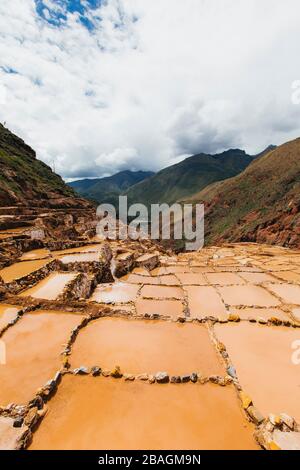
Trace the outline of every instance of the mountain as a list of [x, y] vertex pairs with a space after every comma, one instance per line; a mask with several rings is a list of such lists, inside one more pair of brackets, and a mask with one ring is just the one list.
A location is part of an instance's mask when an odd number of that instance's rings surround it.
[[65, 184], [61, 177], [57, 175], [44, 163], [37, 159], [35, 151], [22, 140], [0, 124], [0, 206], [11, 206], [18, 205], [48, 207], [83, 207], [91, 205], [87, 201], [77, 198], [73, 190]]
[[116, 203], [119, 195], [123, 193], [132, 186], [154, 175], [154, 172], [140, 171], [135, 172], [127, 170], [118, 173], [112, 176], [108, 177], [93, 179], [86, 179], [75, 181], [68, 184], [81, 195], [94, 200], [100, 203]]
[[266, 149], [259, 153], [253, 156], [254, 159], [256, 159], [261, 157], [265, 155], [271, 151], [276, 149], [278, 147], [275, 145], [269, 145]]
[[215, 155], [204, 154], [204, 153], [187, 158], [181, 162], [166, 168], [162, 170], [150, 178], [130, 188], [126, 193], [129, 203], [143, 203], [148, 206], [153, 203], [173, 203], [184, 198], [188, 197], [204, 188], [213, 182], [222, 180], [234, 176], [242, 171], [252, 162], [253, 158], [241, 150], [228, 150], [228, 151]]
[[226, 241], [234, 242], [245, 241], [276, 244], [280, 245], [300, 248], [300, 138], [274, 148], [252, 162], [245, 171], [231, 179], [211, 185], [189, 199], [189, 202], [204, 202], [206, 208], [205, 213], [206, 243], [218, 243]]

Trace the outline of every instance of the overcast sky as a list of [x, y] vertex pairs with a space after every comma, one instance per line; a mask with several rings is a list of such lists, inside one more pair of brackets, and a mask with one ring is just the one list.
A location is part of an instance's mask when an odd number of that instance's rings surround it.
[[292, 83], [300, 78], [300, 0], [35, 0], [0, 0], [0, 120], [35, 148], [39, 158], [52, 166], [54, 161], [56, 171], [66, 178], [102, 176], [126, 169], [158, 170], [191, 154], [203, 152], [215, 153], [233, 147], [243, 148], [250, 153], [257, 153], [270, 144], [279, 144], [300, 135], [300, 107], [291, 102]]

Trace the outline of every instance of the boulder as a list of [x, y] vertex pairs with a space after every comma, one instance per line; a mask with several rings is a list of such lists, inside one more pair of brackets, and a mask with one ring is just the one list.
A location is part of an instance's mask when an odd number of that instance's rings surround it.
[[155, 376], [156, 382], [161, 384], [168, 383], [169, 381], [169, 374], [168, 376], [167, 372], [158, 372]]
[[253, 406], [249, 406], [247, 409], [247, 413], [248, 413], [252, 421], [257, 425], [261, 424], [264, 420], [264, 416], [260, 413], [258, 409]]
[[93, 366], [91, 369], [91, 373], [93, 377], [99, 376], [101, 373], [101, 368], [97, 366]]
[[181, 377], [179, 376], [171, 376], [170, 381], [170, 383], [181, 383]]
[[111, 374], [111, 377], [118, 379], [118, 378], [122, 378], [123, 375], [119, 366], [115, 366], [115, 368], [111, 371], [110, 376]]
[[80, 366], [80, 367], [73, 370], [73, 373], [76, 375], [85, 375], [89, 374], [89, 372], [88, 368], [84, 366]]

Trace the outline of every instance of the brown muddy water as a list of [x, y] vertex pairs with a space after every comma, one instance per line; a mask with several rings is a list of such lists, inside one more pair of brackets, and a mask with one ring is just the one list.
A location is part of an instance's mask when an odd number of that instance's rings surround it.
[[253, 437], [253, 428], [246, 420], [241, 410], [234, 390], [230, 387], [223, 388], [209, 384], [202, 386], [197, 384], [173, 385], [150, 385], [139, 382], [127, 383], [119, 380], [87, 377], [77, 377], [65, 376], [58, 391], [49, 404], [49, 411], [42, 424], [34, 434], [30, 450], [63, 449], [74, 450], [89, 449], [137, 449], [173, 450], [180, 449], [258, 449]]
[[24, 261], [13, 264], [7, 267], [0, 270], [0, 275], [6, 284], [8, 283], [28, 275], [46, 265], [50, 261], [45, 259], [45, 260]]
[[6, 304], [0, 304], [0, 330], [8, 325], [9, 323], [17, 318], [20, 307], [15, 306]]
[[51, 300], [55, 300], [61, 294], [68, 283], [76, 277], [77, 273], [52, 273], [33, 287], [24, 291], [19, 294], [19, 296], [24, 297], [30, 297]]
[[293, 364], [293, 343], [300, 340], [300, 333], [298, 329], [280, 327], [260, 326], [245, 322], [237, 325], [216, 325], [215, 329], [218, 339], [225, 344], [229, 355], [236, 369], [238, 377], [244, 391], [251, 396], [256, 407], [265, 415], [272, 413], [278, 414], [283, 412], [293, 416], [299, 423], [300, 419], [300, 402], [299, 398], [300, 384], [300, 365]]
[[57, 313], [44, 311], [25, 314], [13, 327], [7, 330], [1, 338], [4, 342], [6, 347], [6, 365], [0, 365], [0, 405], [6, 405], [13, 402], [19, 404], [24, 404], [33, 397], [37, 389], [42, 386], [49, 380], [54, 377], [55, 373], [61, 368], [61, 362], [60, 353], [63, 348], [63, 343], [66, 343], [70, 335], [71, 330], [80, 323], [82, 316], [63, 312]]
[[99, 365], [105, 369], [111, 370], [118, 364], [124, 373], [139, 374], [145, 373], [154, 374], [160, 371], [165, 371], [173, 375], [182, 375], [200, 371], [203, 375], [224, 374], [225, 370], [211, 342], [208, 331], [205, 326], [192, 324], [182, 324], [171, 322], [152, 322], [140, 320], [127, 320], [115, 318], [103, 318], [90, 323], [87, 327], [80, 332], [74, 345], [71, 360], [72, 367]]

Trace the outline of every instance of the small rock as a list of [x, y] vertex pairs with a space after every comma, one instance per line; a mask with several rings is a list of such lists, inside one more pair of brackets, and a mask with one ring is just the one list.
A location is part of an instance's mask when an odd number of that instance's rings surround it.
[[226, 348], [224, 344], [220, 342], [218, 342], [217, 347], [218, 351], [221, 353], [226, 351]]
[[269, 420], [272, 424], [274, 426], [280, 426], [282, 422], [281, 417], [278, 415], [270, 414], [268, 418], [269, 418]]
[[225, 385], [228, 385], [232, 383], [233, 382], [233, 378], [231, 376], [227, 375], [226, 375], [224, 379], [225, 381]]
[[149, 375], [149, 383], [151, 384], [155, 383], [156, 380], [154, 375]]
[[266, 325], [268, 323], [267, 320], [266, 320], [263, 318], [259, 318], [258, 321], [258, 323], [262, 325]]
[[119, 366], [117, 366], [111, 371], [110, 375], [112, 375], [110, 376], [117, 379], [122, 377], [123, 375]]
[[185, 376], [181, 376], [181, 381], [182, 383], [186, 383], [190, 381], [191, 378], [190, 375], [183, 375]]
[[238, 378], [237, 377], [236, 370], [233, 366], [229, 366], [227, 369], [227, 371], [228, 375], [232, 377], [234, 379]]
[[179, 376], [172, 376], [170, 379], [170, 383], [181, 383], [181, 377]]
[[270, 323], [275, 324], [273, 325], [278, 326], [282, 325], [282, 320], [281, 320], [276, 317], [272, 317], [269, 319]]
[[179, 316], [177, 320], [178, 320], [179, 323], [185, 323], [186, 320], [185, 317], [183, 317]]
[[253, 405], [252, 399], [244, 392], [242, 390], [240, 393], [240, 396], [242, 403], [243, 408], [246, 410], [250, 407], [249, 406]]
[[22, 427], [24, 419], [23, 421], [23, 418], [19, 417], [15, 419], [13, 423], [13, 427], [18, 428]]
[[135, 376], [131, 374], [124, 374], [123, 377], [125, 381], [133, 381], [135, 380]]
[[81, 366], [78, 368], [74, 369], [73, 373], [76, 375], [85, 375], [89, 374], [89, 370], [85, 366]]
[[41, 410], [43, 408], [44, 404], [43, 400], [40, 395], [37, 395], [34, 399], [29, 402], [29, 407], [32, 408], [37, 407], [38, 410]]
[[64, 357], [62, 361], [62, 364], [65, 369], [69, 369], [70, 368], [70, 364], [67, 357]]
[[247, 409], [247, 412], [251, 418], [253, 422], [257, 425], [261, 424], [264, 420], [264, 418], [262, 414], [260, 413], [258, 409], [253, 406], [249, 406]]
[[192, 373], [190, 377], [191, 382], [196, 383], [198, 379], [198, 377], [197, 373]]
[[102, 376], [105, 377], [109, 377], [111, 374], [111, 372], [107, 370], [102, 370]]
[[228, 321], [231, 322], [240, 322], [240, 318], [238, 314], [230, 314], [228, 318]]
[[170, 382], [169, 381], [169, 374], [168, 376], [167, 372], [158, 372], [155, 377], [155, 378], [157, 382], [158, 383], [162, 384]]
[[30, 427], [34, 426], [37, 422], [39, 418], [38, 409], [37, 407], [34, 407], [30, 409], [26, 416], [24, 420], [24, 424]]
[[295, 422], [294, 418], [291, 417], [285, 413], [281, 413], [280, 416], [280, 417], [282, 421], [289, 429], [293, 431], [295, 427]]
[[148, 381], [149, 377], [148, 374], [144, 373], [145, 374], [141, 374], [137, 376], [137, 379], [143, 381]]
[[101, 373], [101, 368], [97, 366], [93, 366], [91, 369], [91, 373], [93, 377], [99, 376]]
[[250, 317], [249, 316], [248, 321], [252, 323], [256, 323], [257, 322], [256, 318], [252, 317]]

